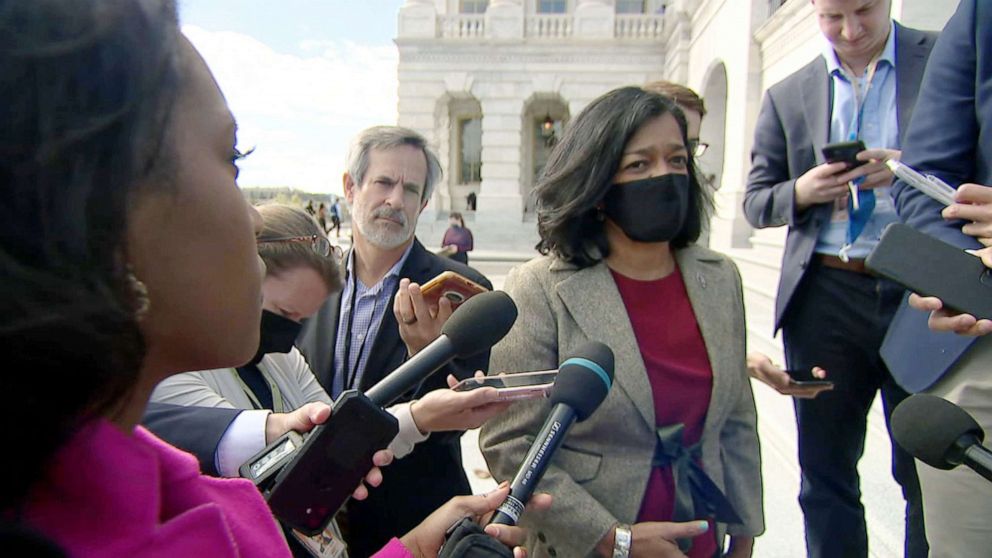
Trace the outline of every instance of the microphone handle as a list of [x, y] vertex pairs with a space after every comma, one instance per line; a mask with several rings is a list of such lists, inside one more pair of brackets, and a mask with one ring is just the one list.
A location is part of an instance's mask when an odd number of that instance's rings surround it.
[[965, 449], [963, 457], [963, 463], [990, 482], [992, 482], [992, 452], [979, 443], [977, 443]]
[[490, 521], [491, 524], [516, 525], [527, 503], [550, 463], [553, 455], [563, 441], [567, 431], [577, 418], [573, 408], [563, 403], [558, 403], [553, 408], [537, 436], [511, 485], [511, 490], [506, 500], [497, 510]]
[[364, 393], [376, 405], [384, 407], [394, 402], [407, 392], [453, 359], [457, 354], [453, 343], [447, 335], [442, 334], [419, 352], [401, 365]]

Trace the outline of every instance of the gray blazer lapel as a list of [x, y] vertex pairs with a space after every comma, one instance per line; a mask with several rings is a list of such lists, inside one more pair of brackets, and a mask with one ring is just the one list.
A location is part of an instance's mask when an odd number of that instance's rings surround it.
[[822, 148], [829, 140], [829, 131], [831, 99], [831, 90], [829, 76], [826, 71], [826, 65], [821, 57], [809, 66], [805, 76], [803, 90], [793, 92], [802, 99], [803, 112], [813, 149], [813, 155], [818, 164], [823, 162], [821, 152]]
[[578, 270], [556, 285], [557, 294], [587, 338], [605, 343], [613, 349], [615, 354], [615, 372], [614, 391], [618, 386], [633, 403], [647, 424], [654, 428], [655, 416], [652, 391], [638, 346], [622, 300], [607, 266], [603, 261], [593, 266]]
[[733, 325], [728, 318], [734, 301], [726, 299], [726, 293], [733, 293], [737, 288], [727, 280], [727, 274], [719, 272], [720, 257], [711, 256], [691, 247], [674, 252], [676, 257], [694, 314], [707, 350], [707, 354], [713, 374], [713, 386], [706, 420], [707, 426], [717, 421], [721, 421], [730, 408], [730, 391], [722, 385], [728, 370], [733, 370], [733, 363], [726, 362], [726, 356], [734, 353], [725, 349], [724, 345], [734, 341]]

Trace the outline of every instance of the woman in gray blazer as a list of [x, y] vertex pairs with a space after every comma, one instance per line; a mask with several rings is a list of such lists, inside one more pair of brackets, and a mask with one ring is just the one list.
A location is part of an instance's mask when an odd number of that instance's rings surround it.
[[[589, 339], [611, 346], [616, 356], [615, 387], [593, 416], [572, 428], [545, 476], [541, 489], [555, 495], [552, 511], [525, 514], [523, 524], [530, 527], [528, 546], [536, 556], [714, 556], [722, 554], [726, 534], [730, 536], [728, 556], [750, 556], [754, 537], [763, 531], [759, 454], [755, 407], [745, 367], [745, 329], [741, 282], [735, 265], [727, 257], [694, 245], [711, 202], [697, 179], [692, 153], [688, 150], [684, 115], [668, 98], [633, 87], [614, 90], [595, 100], [575, 118], [552, 153], [536, 189], [541, 256], [511, 272], [504, 285], [521, 312], [514, 328], [492, 351], [491, 372], [552, 369]], [[523, 404], [483, 426], [481, 446], [497, 480], [513, 477], [550, 408], [545, 401]]]

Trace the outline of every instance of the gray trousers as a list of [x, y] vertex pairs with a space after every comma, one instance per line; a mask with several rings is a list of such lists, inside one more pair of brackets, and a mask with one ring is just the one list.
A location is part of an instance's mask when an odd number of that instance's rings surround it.
[[[992, 484], [964, 465], [949, 471], [935, 469], [916, 461], [922, 493], [927, 537], [929, 542], [931, 558], [961, 558], [989, 556], [992, 551]], [[986, 432], [986, 446], [992, 439], [992, 335], [978, 340], [952, 369], [926, 392], [953, 402], [972, 415]]]

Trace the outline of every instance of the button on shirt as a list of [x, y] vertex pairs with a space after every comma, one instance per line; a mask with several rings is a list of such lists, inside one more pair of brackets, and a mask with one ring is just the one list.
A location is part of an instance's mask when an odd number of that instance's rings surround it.
[[[895, 55], [896, 30], [894, 24], [890, 23], [890, 32], [869, 89], [866, 78], [870, 68], [866, 68], [865, 73], [858, 77], [862, 94], [868, 88], [865, 98], [860, 130], [856, 130], [858, 104], [851, 78], [843, 68], [832, 46], [828, 41], [822, 55], [826, 62], [831, 81], [833, 103], [831, 113], [829, 143], [849, 141], [852, 134], [862, 140], [867, 148], [880, 148], [899, 149], [899, 136], [897, 112]], [[877, 203], [870, 219], [848, 253], [850, 258], [865, 258], [879, 240], [881, 233], [886, 226], [897, 219], [889, 187], [874, 188]], [[835, 204], [829, 224], [821, 228], [815, 249], [817, 253], [837, 255], [846, 241], [848, 223], [847, 200], [838, 200]]]
[[[354, 272], [354, 249], [350, 252], [346, 266], [346, 274], [340, 308], [334, 359], [334, 376], [332, 382], [332, 396], [335, 400], [343, 390], [360, 386], [368, 360], [386, 312], [392, 310], [392, 294], [396, 291], [400, 278], [400, 271], [408, 256], [413, 245], [412, 242], [400, 259], [379, 282], [370, 287], [364, 285]], [[345, 340], [350, 332], [351, 338], [348, 358], [349, 362], [345, 363]], [[354, 319], [349, 317], [353, 309]]]

